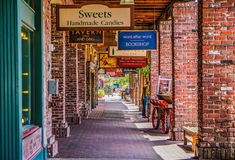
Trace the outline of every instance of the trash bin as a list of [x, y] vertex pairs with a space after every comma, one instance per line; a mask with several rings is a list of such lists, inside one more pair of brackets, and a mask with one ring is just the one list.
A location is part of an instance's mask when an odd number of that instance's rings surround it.
[[148, 106], [147, 107], [148, 103], [148, 96], [144, 96], [143, 103], [142, 112], [142, 116], [145, 117], [146, 117], [146, 110]]

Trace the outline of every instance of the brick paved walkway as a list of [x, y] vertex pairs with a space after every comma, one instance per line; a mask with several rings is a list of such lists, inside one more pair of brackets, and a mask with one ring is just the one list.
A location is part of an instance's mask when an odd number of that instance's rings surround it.
[[128, 121], [129, 117], [124, 115], [124, 111], [126, 114], [127, 108], [120, 102], [109, 102], [104, 103], [102, 102], [99, 107], [93, 110], [89, 118], [83, 120], [81, 125], [71, 126], [71, 136], [68, 138], [63, 138], [59, 139], [59, 154], [55, 157], [63, 158], [67, 158], [84, 159], [88, 160], [92, 159], [101, 160], [160, 160], [161, 158], [154, 152], [152, 143], [143, 137], [142, 133], [137, 129], [136, 125], [132, 122]]

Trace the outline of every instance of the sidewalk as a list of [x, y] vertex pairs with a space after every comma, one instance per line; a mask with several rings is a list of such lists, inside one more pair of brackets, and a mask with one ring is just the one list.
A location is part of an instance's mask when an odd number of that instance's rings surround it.
[[187, 152], [178, 146], [184, 144], [181, 142], [169, 141], [168, 136], [160, 133], [160, 131], [152, 129], [151, 124], [147, 118], [142, 118], [141, 114], [138, 110], [138, 107], [128, 102], [115, 101], [112, 99], [106, 99], [99, 102], [99, 106], [92, 111], [88, 119], [83, 119], [81, 125], [71, 125], [71, 136], [67, 138], [58, 138], [59, 146], [59, 154], [55, 158], [51, 158], [51, 160], [164, 160], [184, 160], [189, 159], [194, 156], [192, 152]]
[[138, 112], [138, 106], [135, 106], [135, 105], [128, 102], [123, 101], [122, 103], [128, 108], [128, 113], [130, 114], [135, 112], [137, 114], [133, 114], [136, 116], [132, 116], [131, 120], [142, 133], [143, 137], [147, 139], [152, 142], [154, 151], [163, 159], [166, 160], [180, 160], [193, 159], [191, 158], [195, 156], [191, 150], [190, 146], [184, 146], [182, 141], [170, 141], [168, 135], [162, 134], [160, 130], [154, 130], [152, 127], [151, 122], [148, 122], [147, 118], [142, 118], [141, 112]]

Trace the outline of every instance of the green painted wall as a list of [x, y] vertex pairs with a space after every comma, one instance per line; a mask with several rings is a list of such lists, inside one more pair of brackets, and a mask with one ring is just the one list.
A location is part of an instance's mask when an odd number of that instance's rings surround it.
[[[37, 113], [35, 123], [44, 129], [43, 126], [43, 72], [42, 29], [42, 0], [35, 0], [35, 13], [31, 10], [26, 10], [27, 6], [25, 6], [24, 0], [1, 0], [0, 3], [0, 160], [22, 160], [22, 131], [21, 118], [22, 114], [21, 85], [21, 39], [20, 34], [22, 21], [28, 23], [32, 28], [36, 27], [36, 62], [37, 67], [36, 69], [37, 73], [36, 91], [37, 89], [36, 102], [37, 107], [36, 112]], [[46, 149], [44, 149], [43, 152], [38, 154], [39, 159], [47, 159], [46, 153]], [[32, 23], [35, 18], [36, 22]], [[29, 16], [24, 16], [27, 14]]]
[[17, 11], [17, 0], [1, 0], [0, 3], [0, 110], [1, 108], [0, 115], [0, 159], [5, 160], [14, 160], [19, 159], [22, 154], [21, 143], [20, 144], [22, 134], [19, 132], [21, 129], [21, 123], [18, 123], [21, 121], [20, 114], [21, 116], [20, 101], [20, 97], [19, 93], [20, 87], [18, 84], [20, 83], [18, 77], [19, 77], [18, 66], [18, 39], [19, 41], [18, 33], [19, 33], [18, 29], [17, 18], [18, 18]]

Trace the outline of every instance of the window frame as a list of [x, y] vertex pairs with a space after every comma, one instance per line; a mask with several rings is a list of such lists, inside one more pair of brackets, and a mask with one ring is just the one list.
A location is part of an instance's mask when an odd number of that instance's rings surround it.
[[[29, 73], [28, 73], [30, 77], [29, 80], [29, 88], [28, 90], [30, 95], [29, 96], [29, 102], [30, 106], [29, 108], [30, 112], [29, 119], [29, 124], [23, 124], [22, 122], [23, 130], [25, 130], [24, 127], [24, 126], [29, 125], [35, 125], [36, 113], [35, 114], [36, 106], [36, 89], [35, 91], [36, 85], [36, 77], [35, 79], [36, 72], [36, 64], [35, 66], [36, 58], [36, 54], [35, 49], [36, 51], [35, 34], [35, 30], [29, 27], [27, 24], [23, 23], [22, 22], [21, 29], [21, 33], [23, 29], [30, 33], [30, 37], [29, 48], [28, 47], [29, 53], [28, 51], [29, 56], [30, 56], [28, 60], [29, 64], [28, 66], [29, 70]], [[21, 49], [22, 55], [21, 53], [22, 63], [22, 69], [21, 71], [22, 75], [24, 71], [23, 70], [23, 44], [21, 41]], [[24, 109], [23, 102], [23, 92], [22, 95], [22, 119], [23, 117], [23, 107]], [[22, 76], [22, 92], [23, 90], [23, 75]], [[22, 37], [21, 40], [22, 42]]]

